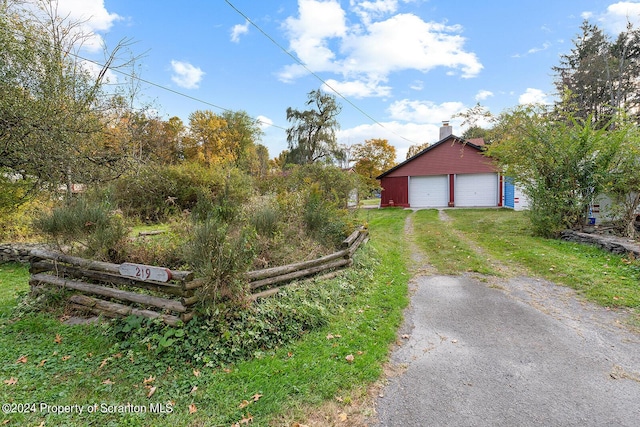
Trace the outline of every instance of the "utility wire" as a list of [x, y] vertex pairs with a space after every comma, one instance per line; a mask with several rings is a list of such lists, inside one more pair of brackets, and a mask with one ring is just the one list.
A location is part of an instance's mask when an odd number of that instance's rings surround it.
[[[223, 111], [232, 112], [232, 110], [226, 108], [205, 100], [187, 94], [148, 80], [140, 77], [140, 76], [123, 71], [115, 67], [109, 67], [107, 68], [112, 71], [130, 78], [160, 89], [177, 95], [215, 108]], [[68, 52], [68, 54], [76, 58], [96, 65], [104, 69], [107, 65], [98, 61], [84, 57], [74, 52]], [[270, 123], [264, 122], [256, 118], [253, 119], [258, 123], [268, 125], [286, 131], [287, 128]], [[29, 36], [30, 35], [23, 34], [16, 31], [11, 31], [16, 35], [22, 37], [34, 39]]]
[[419, 144], [403, 136], [386, 127], [381, 123], [363, 110], [335, 89], [316, 73], [310, 69], [296, 56], [285, 48], [259, 26], [251, 20], [251, 19], [228, 0], [224, 1], [248, 22], [259, 31], [287, 55], [293, 59], [298, 64], [341, 98], [366, 117], [379, 126], [391, 133], [413, 144]]
[[[159, 84], [153, 82], [115, 68], [108, 68], [113, 71], [144, 83], [192, 100], [218, 109], [230, 112], [231, 110], [217, 105], [205, 100], [184, 93]], [[106, 65], [95, 60], [89, 59], [75, 53], [71, 53], [71, 55], [79, 59], [92, 63], [101, 67]], [[254, 118], [256, 122], [272, 126], [279, 129], [286, 130], [286, 128], [270, 123], [265, 123], [258, 119]]]

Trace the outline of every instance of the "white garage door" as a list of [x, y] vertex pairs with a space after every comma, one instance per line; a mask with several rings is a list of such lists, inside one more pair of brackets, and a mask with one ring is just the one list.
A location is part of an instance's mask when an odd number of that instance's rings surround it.
[[455, 185], [455, 207], [480, 207], [497, 206], [498, 202], [498, 176], [494, 173], [486, 174], [462, 174], [456, 176]]
[[409, 203], [412, 208], [439, 207], [446, 207], [448, 204], [448, 175], [438, 176], [424, 176], [410, 177], [409, 182]]

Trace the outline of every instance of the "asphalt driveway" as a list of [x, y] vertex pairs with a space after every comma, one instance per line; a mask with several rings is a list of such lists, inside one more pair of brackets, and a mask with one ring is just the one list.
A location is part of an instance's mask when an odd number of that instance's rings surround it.
[[583, 301], [569, 289], [531, 278], [515, 278], [500, 283], [488, 282], [482, 278], [427, 275], [414, 277], [412, 302], [406, 313], [399, 346], [392, 353], [391, 362], [399, 373], [389, 379], [377, 401], [379, 426], [640, 426], [640, 336], [627, 330], [621, 323], [622, 315]]

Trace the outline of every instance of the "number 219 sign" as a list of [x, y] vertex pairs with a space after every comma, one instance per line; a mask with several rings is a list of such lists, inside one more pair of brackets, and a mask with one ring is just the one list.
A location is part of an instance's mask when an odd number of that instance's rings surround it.
[[171, 274], [170, 270], [160, 267], [159, 267], [128, 263], [124, 263], [119, 266], [119, 272], [121, 275], [135, 278], [139, 280], [148, 281], [155, 281], [166, 282], [171, 279]]

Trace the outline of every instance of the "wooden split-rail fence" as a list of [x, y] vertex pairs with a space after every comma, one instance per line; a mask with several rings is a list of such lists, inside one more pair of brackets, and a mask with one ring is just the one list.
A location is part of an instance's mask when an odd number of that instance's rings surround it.
[[[201, 297], [197, 292], [207, 281], [203, 278], [195, 278], [193, 272], [172, 270], [161, 267], [128, 263], [116, 264], [90, 260], [41, 249], [32, 249], [31, 253], [30, 286], [33, 293], [37, 293], [46, 287], [57, 287], [75, 291], [68, 299], [71, 308], [84, 312], [111, 317], [141, 316], [153, 319], [157, 318], [170, 325], [191, 321], [194, 315], [194, 307]], [[359, 228], [344, 240], [340, 251], [317, 259], [268, 269], [247, 272], [246, 277], [254, 300], [274, 295], [281, 289], [275, 286], [297, 279], [337, 270], [351, 265], [353, 255], [357, 249], [369, 237], [366, 228]]]

